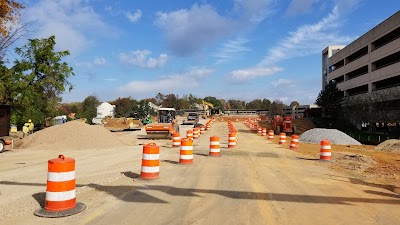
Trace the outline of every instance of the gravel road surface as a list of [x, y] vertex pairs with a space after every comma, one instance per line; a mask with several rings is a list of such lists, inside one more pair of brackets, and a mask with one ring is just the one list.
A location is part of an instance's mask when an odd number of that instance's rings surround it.
[[[330, 170], [321, 164], [328, 163], [303, 158], [297, 153], [273, 143], [249, 131], [245, 125], [237, 122], [233, 123], [239, 131], [239, 141], [235, 149], [227, 149], [228, 127], [226, 121], [213, 124], [212, 129], [194, 142], [194, 164], [187, 166], [179, 165], [179, 149], [171, 147], [171, 140], [143, 140], [144, 131], [118, 133], [129, 146], [62, 151], [50, 150], [20, 150], [10, 151], [0, 154], [0, 225], [63, 224], [67, 225], [170, 224], [305, 224], [309, 225], [332, 224], [400, 224], [400, 199], [398, 195], [376, 186], [352, 182], [352, 178]], [[47, 160], [57, 157], [61, 153], [76, 160], [77, 201], [87, 205], [87, 210], [69, 217], [51, 219], [36, 217], [32, 212], [43, 206], [46, 188]], [[160, 178], [152, 181], [139, 180], [142, 152], [142, 144], [154, 142], [161, 147]], [[221, 157], [208, 157], [209, 147], [209, 137], [213, 135], [221, 136]], [[186, 132], [191, 126], [181, 126], [181, 136], [185, 136]]]

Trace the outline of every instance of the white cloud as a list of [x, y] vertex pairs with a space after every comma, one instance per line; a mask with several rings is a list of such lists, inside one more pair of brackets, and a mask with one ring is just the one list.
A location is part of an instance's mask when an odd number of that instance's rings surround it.
[[312, 6], [320, 1], [321, 0], [292, 0], [288, 7], [287, 11], [286, 12], [287, 15], [292, 16], [300, 14], [303, 14], [311, 12], [311, 10]]
[[243, 52], [250, 51], [250, 49], [244, 45], [249, 42], [249, 40], [241, 36], [239, 36], [232, 40], [230, 40], [222, 45], [218, 52], [213, 55], [214, 57], [218, 58], [218, 62], [216, 63], [222, 63], [227, 61], [231, 59], [237, 55]]
[[128, 18], [130, 22], [135, 23], [140, 20], [140, 19], [142, 16], [142, 11], [140, 10], [136, 10], [134, 13], [128, 12], [125, 14], [127, 18]]
[[293, 16], [295, 15], [308, 13], [312, 11], [312, 6], [319, 2], [321, 0], [292, 0], [288, 7], [287, 12], [286, 10], [286, 15]]
[[238, 15], [242, 15], [247, 20], [253, 23], [258, 23], [263, 21], [263, 20], [269, 16], [273, 15], [275, 12], [271, 6], [275, 1], [276, 0], [235, 0], [234, 9], [234, 10]]
[[126, 53], [123, 52], [119, 54], [119, 58], [121, 63], [133, 65], [144, 68], [153, 68], [160, 67], [164, 66], [168, 59], [168, 55], [164, 54], [160, 54], [158, 58], [149, 57], [152, 53], [148, 50], [138, 50]]
[[252, 67], [254, 68], [249, 68], [240, 70], [232, 71], [231, 74], [231, 78], [238, 81], [243, 81], [256, 78], [258, 77], [269, 76], [273, 75], [283, 70], [282, 68], [278, 67]]
[[107, 25], [95, 11], [92, 7], [87, 4], [87, 1], [79, 0], [62, 0], [58, 1], [46, 0], [42, 0], [24, 10], [24, 17], [29, 21], [33, 21], [37, 31], [34, 37], [43, 38], [47, 38], [52, 35], [56, 35], [56, 50], [69, 50], [72, 55], [78, 53], [92, 45], [94, 38], [99, 36], [110, 37], [116, 34], [115, 30]]
[[105, 58], [101, 57], [99, 58], [95, 58], [93, 62], [94, 65], [103, 65], [107, 63], [105, 62], [107, 62]]
[[273, 82], [272, 81], [272, 86], [275, 88], [284, 86], [285, 87], [289, 87], [287, 86], [293, 87], [294, 85], [293, 86], [293, 81], [288, 79], [279, 79], [277, 80]]
[[191, 91], [197, 88], [201, 85], [201, 81], [210, 74], [215, 71], [214, 69], [208, 68], [194, 68], [189, 71], [184, 73], [174, 74], [164, 76], [154, 79], [148, 81], [140, 80], [132, 81], [118, 88], [117, 92], [122, 96], [133, 96], [136, 98], [145, 98], [151, 96], [153, 96], [157, 93], [173, 93], [178, 94], [177, 91]]
[[117, 81], [120, 79], [112, 78], [106, 78], [103, 80], [108, 81]]
[[282, 60], [283, 60], [295, 57], [304, 56], [321, 52], [322, 49], [329, 45], [336, 44], [346, 44], [355, 39], [355, 37], [345, 36], [339, 36], [335, 30], [338, 30], [341, 20], [338, 7], [335, 7], [328, 16], [317, 23], [310, 25], [304, 25], [300, 27], [294, 32], [290, 32], [288, 36], [281, 41], [278, 45], [268, 50], [268, 53], [260, 64], [261, 66], [272, 65]]
[[169, 48], [176, 54], [181, 56], [190, 55], [225, 36], [232, 33], [234, 29], [234, 21], [219, 15], [210, 5], [200, 5], [195, 4], [191, 9], [182, 9], [168, 13], [164, 12], [158, 12], [155, 24], [166, 33], [165, 34]]

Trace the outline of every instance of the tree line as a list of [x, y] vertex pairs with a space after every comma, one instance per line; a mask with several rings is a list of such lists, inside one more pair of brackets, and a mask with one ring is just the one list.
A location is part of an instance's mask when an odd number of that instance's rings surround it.
[[[116, 106], [115, 111], [115, 117], [119, 118], [124, 117], [130, 117], [142, 119], [148, 115], [156, 115], [154, 109], [149, 106], [149, 103], [159, 106], [173, 108], [177, 110], [185, 110], [189, 109], [198, 110], [202, 105], [203, 100], [214, 105], [216, 107], [222, 110], [240, 109], [259, 110], [269, 110], [271, 114], [277, 114], [281, 115], [284, 114], [283, 108], [288, 106], [283, 103], [282, 101], [276, 100], [272, 102], [266, 98], [262, 99], [256, 99], [249, 102], [231, 99], [230, 100], [218, 99], [212, 96], [208, 96], [204, 98], [199, 98], [192, 94], [185, 95], [181, 97], [175, 94], [165, 94], [159, 93], [154, 96], [156, 97], [138, 100], [131, 97], [125, 97], [107, 101], [109, 103]], [[63, 103], [59, 103], [57, 112], [61, 115], [67, 115], [74, 112], [76, 118], [86, 118], [88, 123], [97, 116], [96, 108], [101, 102], [96, 96], [92, 95], [85, 98], [84, 102]], [[297, 101], [294, 102], [298, 105]]]

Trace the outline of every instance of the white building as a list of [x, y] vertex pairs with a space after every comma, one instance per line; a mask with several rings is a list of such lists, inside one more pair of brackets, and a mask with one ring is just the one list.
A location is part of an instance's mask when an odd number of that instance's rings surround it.
[[[299, 116], [304, 117], [305, 113], [306, 110], [308, 109], [315, 108], [319, 108], [318, 105], [312, 104], [308, 105], [299, 105], [294, 111], [294, 116]], [[291, 116], [292, 114], [292, 107], [288, 106], [289, 107], [284, 107], [283, 110], [285, 114]]]
[[104, 102], [97, 106], [97, 114], [96, 118], [100, 118], [111, 117], [113, 118], [115, 114], [115, 105], [111, 105], [111, 104], [107, 102]]

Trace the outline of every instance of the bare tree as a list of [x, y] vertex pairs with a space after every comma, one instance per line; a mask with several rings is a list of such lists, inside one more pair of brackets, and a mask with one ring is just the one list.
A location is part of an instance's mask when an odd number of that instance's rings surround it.
[[292, 108], [292, 115], [294, 118], [295, 114], [295, 110], [300, 104], [296, 101], [292, 101], [290, 105]]
[[31, 23], [23, 23], [21, 20], [13, 29], [4, 36], [1, 36], [0, 41], [0, 60], [3, 60], [6, 54], [9, 47], [14, 44], [18, 40], [26, 38], [28, 33], [29, 33], [28, 29], [31, 25]]
[[22, 18], [21, 15], [20, 10], [25, 8], [24, 5], [14, 0], [0, 0], [0, 56], [0, 60], [3, 60], [4, 57], [8, 48], [19, 39], [25, 36], [27, 30], [28, 24], [22, 22]]

